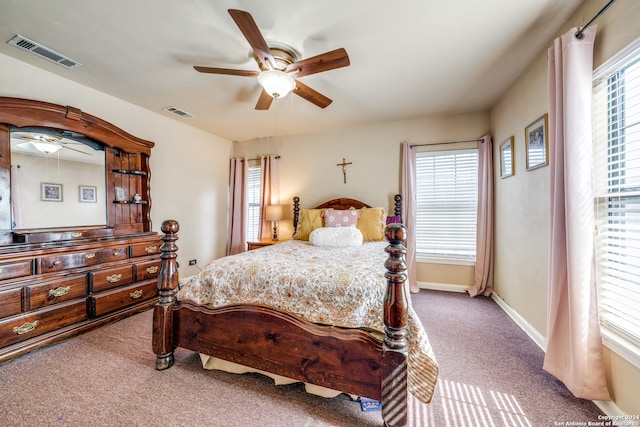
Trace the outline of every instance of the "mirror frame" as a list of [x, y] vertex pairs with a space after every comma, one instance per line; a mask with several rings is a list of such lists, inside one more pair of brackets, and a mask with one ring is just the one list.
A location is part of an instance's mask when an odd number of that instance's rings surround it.
[[[0, 244], [14, 243], [11, 222], [10, 172], [11, 164], [10, 139], [11, 127], [45, 127], [81, 133], [105, 145], [105, 158], [107, 202], [107, 228], [113, 229], [115, 235], [133, 234], [151, 231], [150, 208], [151, 210], [149, 159], [154, 143], [134, 136], [106, 121], [86, 113], [77, 108], [33, 100], [0, 96]], [[141, 195], [142, 203], [121, 204], [116, 202], [115, 192], [117, 182], [121, 186], [129, 183], [119, 176], [138, 177], [138, 182], [131, 184], [131, 190]]]

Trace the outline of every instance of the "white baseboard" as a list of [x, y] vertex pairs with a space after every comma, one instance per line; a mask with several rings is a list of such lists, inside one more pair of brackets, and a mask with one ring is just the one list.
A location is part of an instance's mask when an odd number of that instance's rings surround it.
[[519, 314], [514, 310], [501, 298], [494, 292], [492, 292], [491, 297], [506, 314], [545, 352], [546, 351], [547, 339], [541, 334]]
[[449, 284], [445, 284], [430, 282], [417, 282], [419, 289], [426, 289], [442, 291], [457, 292], [464, 293], [469, 286], [463, 285]]

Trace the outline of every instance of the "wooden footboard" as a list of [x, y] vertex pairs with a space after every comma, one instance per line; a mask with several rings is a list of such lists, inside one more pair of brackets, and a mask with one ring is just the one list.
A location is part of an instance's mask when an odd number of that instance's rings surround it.
[[389, 224], [384, 232], [390, 244], [385, 249], [389, 256], [385, 263], [387, 286], [384, 308], [385, 335], [383, 343], [362, 331], [314, 324], [273, 308], [259, 305], [236, 305], [214, 308], [176, 301], [178, 278], [176, 262], [178, 222], [171, 220], [163, 222], [162, 264], [158, 283], [160, 298], [154, 309], [153, 328], [153, 350], [156, 354], [156, 368], [160, 370], [168, 368], [173, 364], [173, 349], [181, 347], [304, 382], [382, 401], [382, 415], [386, 426], [404, 426], [407, 422], [407, 355], [406, 328], [408, 321], [408, 299], [405, 291], [406, 265], [404, 261], [406, 230], [402, 224]]

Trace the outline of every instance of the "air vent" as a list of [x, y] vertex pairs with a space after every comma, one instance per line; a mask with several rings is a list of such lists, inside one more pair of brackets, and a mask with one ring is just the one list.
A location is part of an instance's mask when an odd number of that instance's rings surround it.
[[7, 42], [10, 44], [45, 59], [55, 63], [64, 67], [70, 69], [80, 66], [81, 64], [44, 46], [22, 36], [17, 35]]
[[164, 110], [188, 119], [193, 117], [193, 115], [183, 110], [171, 106], [163, 108], [163, 110]]

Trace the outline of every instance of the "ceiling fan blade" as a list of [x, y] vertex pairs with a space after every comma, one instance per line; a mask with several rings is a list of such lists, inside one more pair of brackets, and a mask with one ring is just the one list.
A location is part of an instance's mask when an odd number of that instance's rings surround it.
[[255, 108], [257, 110], [268, 110], [273, 100], [273, 96], [272, 98], [265, 90], [262, 90], [262, 91], [259, 98]]
[[207, 73], [228, 75], [243, 76], [252, 77], [256, 77], [260, 74], [258, 71], [240, 70], [220, 68], [209, 67], [199, 66], [194, 66], [194, 69], [202, 73]]
[[252, 16], [252, 15], [244, 11], [233, 9], [227, 10], [251, 46], [259, 62], [268, 69], [273, 69], [276, 65], [275, 61], [267, 44]]
[[293, 75], [298, 78], [308, 75], [348, 66], [351, 64], [347, 52], [343, 47], [335, 50], [290, 64], [285, 71], [288, 72], [294, 72], [297, 68], [299, 71]]
[[63, 145], [62, 148], [63, 148], [77, 152], [87, 155], [91, 155], [92, 154], [73, 148], [69, 147], [65, 145]]
[[296, 80], [296, 87], [293, 92], [297, 95], [311, 102], [321, 108], [325, 108], [332, 103], [332, 100], [300, 82]]

